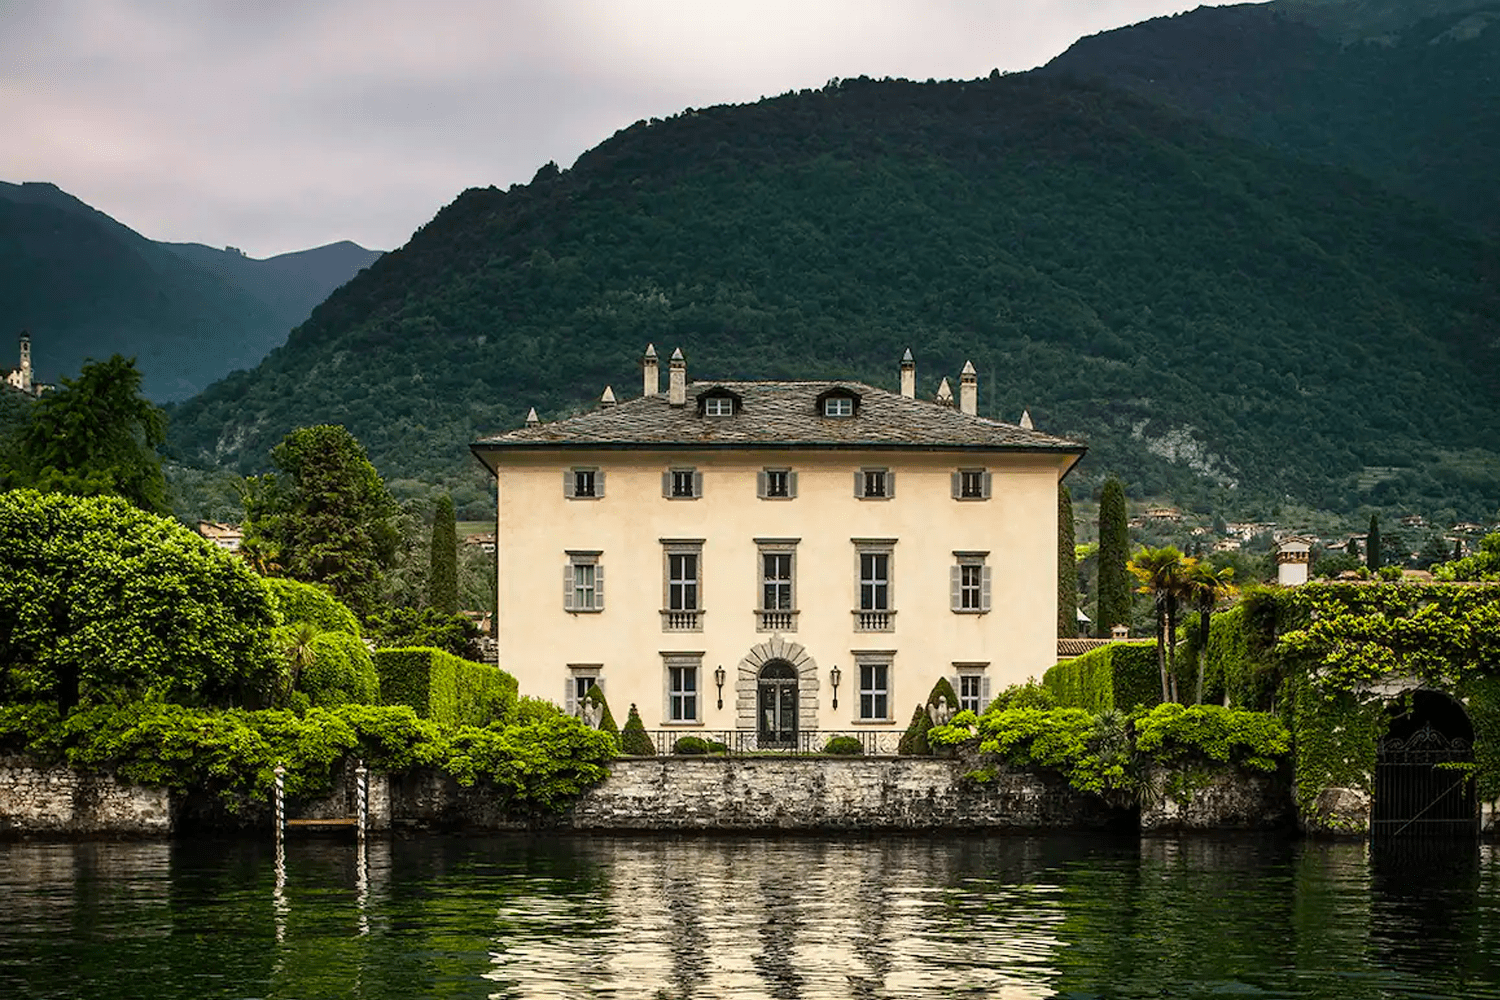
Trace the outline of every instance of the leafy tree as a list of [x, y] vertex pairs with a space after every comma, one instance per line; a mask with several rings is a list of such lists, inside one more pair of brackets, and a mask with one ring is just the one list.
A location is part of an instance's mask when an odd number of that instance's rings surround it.
[[1075, 554], [1076, 546], [1072, 501], [1069, 489], [1065, 485], [1059, 487], [1058, 528], [1057, 634], [1059, 638], [1075, 637], [1078, 633], [1077, 609], [1078, 587], [1078, 574]]
[[269, 636], [277, 618], [263, 582], [241, 562], [175, 522], [135, 509], [121, 497], [76, 497], [23, 490], [0, 493], [0, 697], [54, 700], [64, 713], [83, 700], [153, 697], [191, 704], [260, 704], [269, 698], [278, 668]]
[[1195, 704], [1202, 704], [1205, 675], [1205, 661], [1209, 644], [1212, 614], [1217, 604], [1234, 593], [1234, 568], [1228, 567], [1218, 569], [1206, 562], [1189, 560], [1185, 572], [1185, 595], [1196, 608], [1198, 615], [1198, 624]]
[[444, 494], [437, 503], [433, 518], [428, 585], [429, 589], [428, 602], [431, 607], [448, 615], [455, 615], [459, 609], [457, 546], [456, 526], [453, 502], [449, 495]]
[[1475, 554], [1433, 567], [1435, 578], [1448, 582], [1500, 581], [1500, 533], [1492, 533], [1483, 538]]
[[171, 512], [157, 448], [165, 441], [166, 423], [164, 412], [140, 395], [141, 376], [133, 361], [116, 354], [106, 361], [86, 363], [77, 379], [63, 379], [63, 389], [45, 395], [33, 408], [29, 424], [20, 434], [16, 465], [19, 481], [42, 491], [84, 495], [119, 495], [140, 509], [162, 514]]
[[1429, 570], [1435, 565], [1449, 561], [1449, 550], [1445, 540], [1441, 534], [1432, 534], [1419, 552], [1416, 561], [1416, 569]]
[[1130, 622], [1130, 576], [1127, 566], [1129, 555], [1129, 535], [1124, 487], [1118, 478], [1111, 476], [1104, 484], [1100, 495], [1099, 510], [1099, 536], [1096, 628], [1099, 638], [1110, 637], [1112, 626]]
[[358, 441], [342, 426], [320, 425], [296, 429], [272, 450], [271, 457], [279, 472], [247, 479], [245, 491], [245, 540], [252, 550], [272, 552], [280, 573], [295, 579], [326, 584], [338, 598], [362, 616], [373, 612], [379, 595], [383, 571], [392, 564], [397, 537], [392, 521], [398, 509]]
[[1382, 544], [1377, 514], [1371, 514], [1366, 542], [1365, 561], [1367, 567], [1373, 571], [1378, 570], [1382, 565]]
[[1157, 548], [1143, 547], [1130, 562], [1129, 569], [1140, 582], [1139, 592], [1151, 595], [1155, 602], [1158, 662], [1164, 702], [1179, 701], [1175, 664], [1176, 644], [1175, 640], [1177, 612], [1181, 599], [1187, 592], [1187, 575], [1194, 563], [1173, 546]]
[[468, 620], [460, 615], [443, 613], [431, 607], [425, 608], [392, 608], [375, 612], [366, 620], [366, 630], [379, 648], [436, 647], [457, 656], [466, 656], [476, 630]]

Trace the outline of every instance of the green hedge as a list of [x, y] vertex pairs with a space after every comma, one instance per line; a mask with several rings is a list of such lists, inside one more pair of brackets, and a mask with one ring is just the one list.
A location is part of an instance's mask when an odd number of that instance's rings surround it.
[[360, 639], [342, 632], [320, 632], [312, 641], [313, 662], [301, 671], [298, 686], [307, 696], [311, 706], [330, 707], [347, 704], [380, 704], [379, 680], [372, 657]]
[[358, 638], [361, 634], [357, 617], [324, 588], [312, 584], [290, 579], [273, 577], [263, 580], [273, 603], [284, 623], [308, 622], [316, 626], [320, 631], [340, 633]]
[[446, 724], [481, 726], [509, 716], [517, 701], [517, 680], [495, 667], [471, 662], [435, 648], [416, 647], [377, 650], [373, 656], [383, 702], [388, 705], [409, 705], [422, 717]]
[[1042, 684], [1051, 692], [1059, 708], [1082, 708], [1097, 715], [1117, 709], [1128, 712], [1138, 706], [1152, 707], [1160, 703], [1160, 676], [1154, 644], [1110, 643], [1071, 660], [1062, 661], [1047, 671]]

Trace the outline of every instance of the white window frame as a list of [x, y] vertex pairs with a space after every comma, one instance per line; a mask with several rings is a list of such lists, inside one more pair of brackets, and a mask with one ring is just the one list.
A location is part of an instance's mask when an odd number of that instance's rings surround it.
[[[862, 632], [882, 632], [893, 631], [896, 611], [894, 596], [894, 551], [896, 539], [878, 539], [856, 538], [851, 540], [855, 548], [854, 577], [855, 606], [852, 610], [855, 620], [855, 630]], [[875, 574], [883, 564], [884, 577]]]
[[[768, 467], [757, 473], [757, 495], [760, 499], [773, 500], [793, 500], [797, 494], [797, 473], [788, 467]], [[776, 483], [776, 477], [780, 477], [781, 484], [784, 488], [782, 492], [773, 492], [772, 488]]]
[[[702, 539], [661, 539], [663, 550], [663, 600], [661, 613], [665, 631], [701, 631], [704, 611], [704, 568]], [[684, 557], [692, 557], [692, 575], [688, 576], [682, 571]], [[674, 561], [676, 560], [679, 574], [674, 579]]]
[[950, 608], [954, 614], [979, 615], [990, 613], [992, 604], [992, 569], [987, 564], [988, 551], [966, 551], [958, 550], [953, 553], [956, 562], [950, 567]]
[[[757, 632], [796, 632], [798, 616], [797, 603], [798, 598], [796, 582], [797, 572], [796, 548], [801, 539], [791, 538], [757, 538], [756, 575], [756, 608]], [[767, 574], [767, 558], [784, 559], [788, 576], [773, 578]], [[786, 595], [786, 607], [770, 607], [766, 599], [768, 591], [773, 586]]]
[[894, 706], [894, 650], [853, 650], [856, 717], [854, 721], [858, 724], [890, 724], [894, 722], [893, 710]]
[[734, 398], [727, 396], [709, 396], [704, 399], [704, 416], [719, 418], [733, 416], [734, 412]]
[[952, 473], [952, 495], [955, 500], [966, 502], [984, 501], [990, 499], [992, 487], [992, 474], [985, 468], [961, 468]]
[[[690, 466], [672, 466], [662, 473], [662, 492], [664, 497], [670, 500], [693, 500], [701, 498], [703, 494], [703, 473]], [[680, 492], [679, 487], [686, 485], [692, 492]]]
[[[895, 473], [887, 467], [863, 467], [854, 473], [854, 495], [859, 499], [880, 501], [893, 499], [895, 495]], [[871, 491], [874, 486], [876, 491]]]
[[702, 661], [703, 653], [699, 651], [685, 652], [673, 651], [661, 653], [664, 662], [663, 678], [664, 702], [662, 719], [664, 726], [693, 726], [702, 724], [704, 699]]
[[822, 416], [838, 419], [845, 419], [854, 417], [855, 401], [851, 396], [841, 395], [830, 395], [823, 399]]
[[568, 562], [564, 569], [564, 610], [571, 614], [593, 614], [603, 612], [605, 606], [604, 569], [601, 559], [602, 550], [567, 550]]
[[[990, 691], [991, 681], [988, 669], [990, 663], [986, 662], [954, 662], [953, 667], [955, 672], [950, 681], [959, 699], [957, 710], [972, 709], [977, 714], [982, 714], [992, 699]], [[965, 690], [966, 686], [972, 688], [971, 693], [966, 695]]]
[[[598, 500], [604, 497], [605, 472], [597, 467], [580, 466], [571, 468], [565, 471], [563, 484], [565, 498], [572, 500]], [[587, 476], [588, 491], [580, 491], [581, 480]]]
[[598, 685], [602, 693], [604, 689], [603, 664], [583, 664], [567, 664], [568, 675], [565, 688], [564, 707], [568, 715], [578, 717], [583, 697], [592, 686]]

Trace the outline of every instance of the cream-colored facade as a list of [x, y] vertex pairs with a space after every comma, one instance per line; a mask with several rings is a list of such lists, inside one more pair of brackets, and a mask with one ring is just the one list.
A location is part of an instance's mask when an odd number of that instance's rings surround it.
[[[1056, 661], [1057, 483], [1083, 452], [1082, 446], [856, 383], [694, 383], [681, 404], [649, 397], [477, 442], [473, 450], [497, 476], [498, 663], [518, 678], [521, 692], [574, 707], [578, 693], [597, 678], [620, 722], [634, 703], [648, 729], [759, 731], [765, 745], [785, 744], [794, 732], [901, 730], [939, 677], [948, 676], [968, 701], [1042, 673]], [[855, 414], [825, 418], [815, 410], [829, 394], [854, 396]], [[705, 397], [732, 398], [736, 411], [719, 417], [704, 412]], [[886, 496], [857, 496], [873, 471]], [[899, 426], [905, 413], [934, 424], [922, 430]], [[964, 431], [957, 442], [942, 440], [945, 421]], [[1004, 428], [1001, 443], [983, 444], [988, 427]], [[823, 425], [841, 440], [807, 440]], [[785, 428], [791, 439], [775, 441], [766, 426]]]

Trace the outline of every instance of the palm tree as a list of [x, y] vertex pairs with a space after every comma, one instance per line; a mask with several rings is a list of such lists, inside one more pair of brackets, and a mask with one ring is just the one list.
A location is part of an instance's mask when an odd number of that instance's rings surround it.
[[1137, 592], [1153, 595], [1156, 611], [1158, 664], [1161, 677], [1163, 702], [1178, 701], [1175, 672], [1175, 641], [1169, 641], [1174, 637], [1178, 604], [1186, 589], [1186, 573], [1196, 564], [1196, 560], [1186, 557], [1175, 547], [1167, 546], [1160, 548], [1142, 547], [1127, 566], [1140, 582]]
[[1211, 616], [1216, 605], [1220, 600], [1233, 595], [1237, 589], [1233, 583], [1234, 567], [1215, 569], [1210, 563], [1197, 562], [1186, 571], [1186, 582], [1187, 595], [1199, 613], [1199, 637], [1195, 704], [1202, 704], [1207, 649], [1210, 633]]
[[280, 644], [284, 662], [280, 677], [281, 692], [279, 692], [281, 705], [289, 705], [292, 692], [296, 690], [302, 673], [316, 662], [317, 656], [314, 643], [319, 634], [318, 628], [309, 621], [293, 622], [281, 633]]

